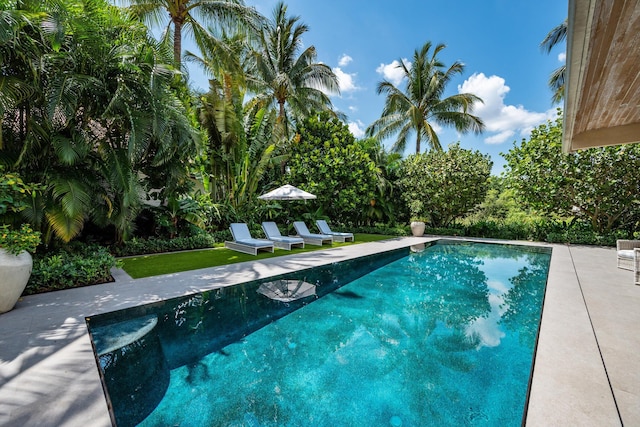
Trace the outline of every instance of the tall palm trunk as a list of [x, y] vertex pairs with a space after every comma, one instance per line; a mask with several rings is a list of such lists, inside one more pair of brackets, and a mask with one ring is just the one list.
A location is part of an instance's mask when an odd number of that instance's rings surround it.
[[[174, 29], [174, 61], [178, 68], [181, 64], [181, 56], [182, 48], [181, 50], [182, 34], [182, 29], [184, 21], [183, 14], [184, 13], [180, 13], [179, 16], [173, 17]], [[181, 9], [185, 9], [184, 5], [181, 5]]]

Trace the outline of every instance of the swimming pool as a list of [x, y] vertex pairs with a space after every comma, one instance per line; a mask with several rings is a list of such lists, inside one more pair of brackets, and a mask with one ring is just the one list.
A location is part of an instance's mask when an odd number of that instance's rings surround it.
[[408, 248], [282, 276], [276, 279], [315, 284], [317, 294], [288, 302], [273, 300], [257, 292], [263, 280], [87, 319], [117, 425], [245, 426], [358, 425], [520, 425], [523, 418], [551, 251], [547, 248], [450, 242], [440, 242], [419, 253], [411, 253]]

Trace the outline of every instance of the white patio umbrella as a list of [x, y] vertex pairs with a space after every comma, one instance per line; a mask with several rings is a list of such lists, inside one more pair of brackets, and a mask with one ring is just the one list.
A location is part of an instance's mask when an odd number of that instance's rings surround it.
[[264, 283], [257, 289], [257, 292], [271, 299], [280, 301], [287, 302], [314, 295], [316, 295], [316, 286], [302, 280], [283, 280], [282, 279]]
[[316, 196], [312, 194], [291, 185], [286, 184], [260, 196], [257, 198], [264, 200], [299, 200], [316, 199]]

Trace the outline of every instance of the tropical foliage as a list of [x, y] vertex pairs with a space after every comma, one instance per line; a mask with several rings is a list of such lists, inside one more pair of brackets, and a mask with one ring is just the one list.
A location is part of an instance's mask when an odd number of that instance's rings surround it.
[[44, 256], [36, 254], [33, 259], [33, 269], [25, 290], [26, 295], [79, 286], [83, 286], [106, 282], [111, 280], [111, 268], [122, 265], [109, 253], [108, 248], [96, 245], [84, 245], [83, 244], [57, 250]]
[[468, 93], [462, 93], [443, 98], [446, 87], [452, 78], [464, 72], [464, 65], [458, 60], [448, 67], [436, 56], [445, 48], [445, 44], [439, 44], [432, 50], [432, 42], [426, 42], [421, 49], [415, 51], [411, 62], [401, 59], [398, 67], [403, 71], [406, 88], [404, 92], [389, 81], [383, 81], [378, 84], [377, 93], [386, 95], [385, 105], [380, 118], [375, 121], [367, 129], [367, 135], [382, 139], [397, 135], [393, 150], [400, 153], [404, 152], [409, 136], [415, 133], [415, 145], [416, 153], [420, 153], [423, 140], [432, 149], [442, 150], [439, 138], [433, 126], [452, 126], [460, 133], [471, 131], [479, 134], [485, 126], [480, 118], [472, 115], [474, 103], [483, 102], [478, 96]]
[[[303, 38], [310, 29], [280, 1], [268, 20], [239, 0], [129, 0], [123, 9], [106, 0], [0, 1], [0, 235], [0, 246], [32, 250], [43, 236], [36, 259], [34, 292], [62, 286], [105, 280], [115, 260], [103, 250], [78, 249], [94, 255], [95, 263], [71, 249], [84, 241], [99, 241], [119, 255], [207, 247], [228, 238], [227, 224], [241, 220], [257, 231], [260, 221], [327, 218], [336, 225], [349, 224], [349, 229], [404, 234], [410, 217], [426, 218], [434, 233], [607, 244], [631, 235], [640, 220], [637, 199], [640, 166], [640, 148], [633, 146], [588, 150], [569, 157], [560, 153], [561, 117], [532, 131], [531, 137], [505, 154], [509, 168], [505, 176], [488, 179], [491, 167], [489, 157], [454, 144], [443, 152], [435, 129], [443, 125], [464, 132], [481, 132], [484, 125], [472, 112], [479, 98], [472, 94], [444, 95], [450, 83], [465, 71], [460, 61], [447, 66], [439, 58], [445, 46], [426, 43], [399, 66], [405, 76], [401, 87], [383, 80], [377, 90], [386, 97], [382, 115], [367, 128], [367, 139], [357, 140], [348, 129], [343, 115], [333, 109], [330, 97], [339, 92], [339, 82], [331, 68], [319, 61], [315, 47]], [[318, 195], [317, 201], [281, 203], [259, 201], [256, 196], [287, 182]], [[202, 68], [210, 79], [208, 91], [200, 93], [190, 88], [182, 59]], [[542, 45], [547, 51], [565, 39], [566, 22], [551, 32]], [[158, 42], [142, 22], [154, 25], [167, 24]], [[198, 52], [183, 52], [182, 40], [193, 35]], [[416, 155], [401, 157], [414, 135]], [[559, 74], [553, 90], [563, 90], [563, 74]], [[395, 142], [389, 152], [384, 144], [388, 138]]]
[[37, 191], [42, 187], [38, 185], [25, 183], [21, 177], [15, 173], [9, 173], [4, 171], [4, 167], [0, 164], [0, 218], [2, 218], [3, 223], [12, 222], [14, 216], [28, 207], [31, 203], [30, 199], [37, 197]]
[[[208, 136], [207, 141], [206, 154], [203, 158], [202, 174], [212, 201], [216, 203], [229, 203], [231, 208], [241, 210], [254, 202], [259, 182], [272, 159], [277, 142], [282, 140], [274, 134], [276, 111], [263, 108], [244, 113], [242, 103], [243, 94], [238, 86], [228, 84], [226, 89], [220, 86], [217, 81], [212, 80], [210, 91], [202, 96], [199, 111], [200, 121]], [[231, 97], [226, 95], [224, 90], [233, 92]]]
[[198, 138], [189, 119], [189, 113], [171, 85], [179, 84], [171, 67], [164, 65], [171, 61], [170, 54], [149, 37], [145, 27], [131, 20], [121, 9], [111, 6], [104, 0], [66, 0], [52, 3], [25, 2], [26, 9], [13, 12], [24, 18], [5, 21], [10, 24], [0, 49], [4, 62], [1, 77], [17, 90], [3, 91], [3, 142], [0, 161], [32, 181], [47, 183], [47, 189], [26, 211], [31, 223], [43, 231], [47, 241], [54, 235], [67, 243], [79, 234], [87, 221], [113, 227], [115, 240], [122, 240], [131, 234], [133, 221], [140, 208], [140, 193], [149, 188], [163, 189], [162, 196], [187, 191], [188, 159], [196, 151]]
[[380, 223], [395, 224], [405, 212], [403, 205], [396, 202], [400, 192], [397, 187], [397, 182], [400, 177], [401, 166], [403, 160], [401, 154], [388, 151], [381, 142], [373, 138], [368, 138], [360, 141], [363, 147], [371, 159], [375, 163], [376, 183], [376, 188], [374, 196], [366, 212], [366, 219], [371, 224]]
[[[555, 103], [559, 103], [564, 99], [566, 74], [566, 64], [553, 71], [549, 78], [548, 84], [553, 93], [552, 100]], [[553, 48], [566, 40], [568, 24], [568, 20], [565, 21], [551, 30], [543, 40], [540, 45], [543, 50], [548, 54], [550, 53]]]
[[399, 182], [402, 192], [402, 198], [406, 202], [413, 217], [426, 219], [432, 227], [447, 227], [457, 218], [461, 218], [472, 210], [477, 205], [483, 201], [488, 189], [488, 179], [490, 175], [492, 164], [490, 157], [477, 151], [465, 150], [457, 143], [452, 145], [445, 151], [439, 151], [435, 150], [425, 153], [410, 155], [403, 163], [402, 177]]
[[249, 33], [258, 31], [262, 26], [262, 16], [257, 13], [255, 9], [245, 6], [243, 0], [130, 0], [130, 10], [136, 15], [152, 26], [156, 26], [166, 22], [162, 37], [164, 42], [172, 42], [174, 62], [179, 68], [181, 63], [183, 34], [191, 34], [201, 52], [215, 50], [221, 53], [228, 52], [223, 38], [215, 37], [230, 29], [246, 29]]
[[358, 224], [366, 215], [367, 208], [375, 197], [377, 180], [376, 164], [372, 161], [362, 144], [356, 141], [346, 125], [325, 111], [308, 118], [300, 126], [291, 150], [291, 156], [287, 164], [291, 170], [286, 179], [317, 196], [317, 203], [313, 205], [321, 208], [323, 213], [334, 221], [343, 223]]
[[31, 201], [37, 196], [38, 192], [42, 189], [40, 185], [25, 183], [19, 175], [12, 173], [8, 173], [4, 172], [4, 168], [0, 165], [0, 219], [2, 223], [0, 226], [0, 247], [9, 253], [14, 255], [18, 255], [23, 251], [34, 252], [40, 243], [40, 233], [33, 230], [29, 224], [22, 222], [24, 221], [20, 214], [24, 210], [29, 206]]
[[597, 232], [603, 232], [618, 228], [633, 229], [638, 219], [638, 199], [640, 176], [640, 145], [635, 144], [588, 149], [571, 154], [562, 153], [562, 116], [559, 114], [555, 121], [541, 125], [532, 131], [530, 138], [513, 147], [509, 152], [503, 155], [507, 161], [507, 171], [505, 176], [508, 187], [514, 189], [523, 206], [529, 207], [546, 215], [558, 215], [565, 218], [586, 218]]
[[317, 61], [317, 53], [313, 44], [301, 51], [304, 46], [302, 36], [308, 31], [308, 27], [300, 21], [300, 16], [287, 16], [287, 6], [280, 1], [274, 9], [272, 19], [261, 33], [258, 46], [252, 53], [247, 76], [249, 87], [256, 95], [252, 103], [259, 105], [276, 104], [278, 109], [278, 120], [285, 128], [288, 135], [289, 121], [298, 122], [310, 115], [313, 111], [332, 110], [332, 105], [328, 93], [339, 94], [339, 87], [337, 78], [330, 67]]
[[12, 255], [19, 255], [22, 251], [34, 252], [40, 243], [40, 233], [33, 230], [29, 224], [22, 224], [19, 230], [12, 229], [7, 225], [0, 225], [0, 248], [5, 250]]

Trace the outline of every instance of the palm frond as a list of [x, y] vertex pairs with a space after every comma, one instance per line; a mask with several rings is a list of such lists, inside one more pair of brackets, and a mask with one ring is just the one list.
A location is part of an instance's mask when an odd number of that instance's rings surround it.
[[79, 160], [80, 156], [72, 139], [66, 137], [58, 134], [59, 135], [55, 135], [51, 138], [51, 142], [58, 158], [58, 159], [62, 164], [70, 166], [74, 164]]
[[400, 59], [400, 66], [406, 78], [406, 89], [402, 91], [389, 81], [381, 81], [377, 87], [377, 93], [386, 95], [384, 107], [380, 118], [367, 128], [366, 134], [380, 140], [396, 136], [393, 150], [397, 152], [404, 151], [409, 134], [416, 134], [416, 151], [420, 152], [420, 146], [423, 138], [432, 149], [441, 149], [439, 139], [429, 121], [434, 119], [438, 124], [453, 125], [460, 132], [472, 131], [477, 132], [482, 131], [483, 125], [480, 119], [470, 114], [475, 102], [481, 102], [480, 98], [471, 94], [459, 94], [442, 100], [447, 85], [455, 75], [462, 74], [465, 65], [457, 61], [447, 68], [443, 62], [438, 59], [438, 55], [446, 46], [440, 43], [432, 49], [433, 45], [429, 41], [414, 52], [411, 65]]
[[84, 222], [84, 217], [80, 212], [75, 215], [68, 215], [64, 210], [57, 207], [52, 207], [46, 211], [46, 216], [47, 222], [52, 229], [55, 235], [61, 240], [66, 243], [70, 242], [74, 238], [79, 235], [83, 228]]
[[79, 178], [62, 176], [52, 179], [49, 185], [55, 202], [60, 206], [62, 212], [70, 218], [74, 218], [85, 215], [90, 211], [92, 204], [91, 192], [85, 183]]
[[5, 112], [14, 108], [21, 102], [29, 97], [35, 92], [34, 88], [22, 80], [12, 76], [0, 76], [0, 116], [4, 116]]
[[548, 82], [549, 87], [553, 90], [552, 102], [557, 103], [561, 102], [564, 98], [565, 87], [566, 73], [566, 65], [563, 65], [555, 70], [551, 75]]
[[565, 19], [561, 24], [553, 28], [545, 37], [540, 44], [540, 48], [548, 54], [554, 47], [562, 42], [566, 39], [568, 28], [568, 20]]

